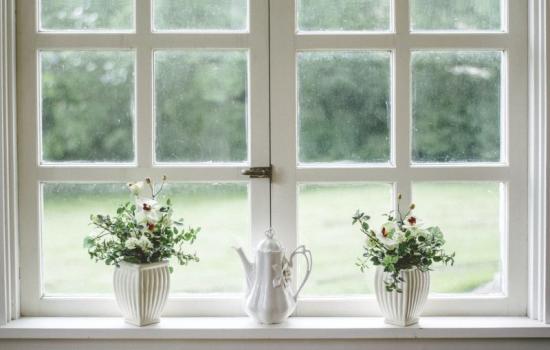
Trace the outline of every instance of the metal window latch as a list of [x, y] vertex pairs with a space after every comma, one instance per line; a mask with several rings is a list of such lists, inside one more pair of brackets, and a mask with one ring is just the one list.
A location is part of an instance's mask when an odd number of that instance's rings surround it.
[[272, 173], [272, 167], [271, 165], [267, 167], [252, 167], [247, 169], [243, 169], [241, 172], [242, 175], [248, 176], [251, 178], [267, 178], [271, 179]]

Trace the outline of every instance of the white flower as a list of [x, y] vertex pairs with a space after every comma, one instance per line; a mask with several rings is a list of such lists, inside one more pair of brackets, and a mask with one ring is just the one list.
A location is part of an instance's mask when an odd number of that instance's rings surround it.
[[139, 244], [140, 241], [136, 238], [134, 237], [130, 237], [125, 243], [125, 247], [130, 250], [136, 249], [136, 248]]
[[396, 248], [399, 243], [396, 239], [383, 238], [379, 240], [385, 247], [389, 249], [393, 249]]
[[396, 223], [392, 222], [386, 222], [382, 227], [376, 234], [377, 239], [388, 249], [392, 249], [396, 247], [402, 238], [403, 234]]
[[142, 191], [144, 186], [144, 182], [143, 181], [139, 181], [139, 182], [132, 183], [128, 183], [128, 187], [130, 191], [133, 195], [138, 196], [140, 195]]
[[147, 199], [137, 198], [136, 201], [137, 211], [136, 215], [136, 219], [138, 223], [145, 224], [145, 223], [156, 224], [160, 217], [160, 206], [156, 200], [151, 199]]
[[153, 248], [153, 244], [150, 241], [146, 236], [142, 236], [138, 241], [137, 243], [140, 248], [145, 252]]

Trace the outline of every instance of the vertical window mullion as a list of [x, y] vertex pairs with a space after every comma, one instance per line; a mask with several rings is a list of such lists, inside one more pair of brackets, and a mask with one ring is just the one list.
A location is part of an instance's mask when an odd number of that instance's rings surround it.
[[409, 203], [412, 199], [411, 180], [409, 175], [411, 150], [411, 95], [410, 90], [411, 86], [410, 81], [410, 50], [407, 44], [409, 36], [409, 2], [396, 0], [394, 3], [394, 22], [397, 47], [394, 51], [393, 63], [392, 92], [394, 110], [393, 113], [393, 154], [395, 165], [398, 171], [399, 176], [395, 190], [403, 196], [403, 203]]
[[[252, 167], [259, 167], [268, 166], [270, 162], [269, 95], [269, 27], [265, 24], [269, 22], [269, 0], [254, 0], [249, 2], [249, 52], [248, 56], [249, 68], [249, 79], [248, 84], [249, 98], [247, 131], [249, 148], [249, 162]], [[265, 237], [263, 233], [271, 224], [270, 180], [262, 179], [250, 179], [249, 190], [251, 209], [251, 242], [253, 247]]]
[[510, 37], [510, 41], [503, 60], [505, 67], [503, 67], [505, 90], [503, 94], [506, 123], [503, 126], [507, 135], [502, 141], [507, 144], [507, 158], [511, 173], [507, 187], [507, 228], [504, 232], [507, 236], [508, 244], [506, 253], [508, 257], [507, 268], [503, 273], [508, 273], [508, 295], [516, 312], [521, 312], [527, 309], [527, 286], [528, 282], [526, 271], [528, 270], [527, 231], [528, 204], [527, 200], [528, 186], [527, 155], [529, 151], [527, 118], [528, 114], [528, 59], [527, 55], [528, 45], [527, 7], [523, 1], [507, 1], [507, 6], [504, 10], [515, 18], [508, 21], [508, 29]]
[[271, 218], [272, 224], [277, 230], [277, 234], [282, 243], [289, 252], [298, 244], [297, 221], [296, 144], [297, 113], [296, 102], [296, 52], [294, 44], [295, 38], [295, 0], [271, 0], [270, 6], [270, 86], [271, 100], [270, 104], [271, 124], [271, 158], [274, 169], [274, 176], [272, 186], [271, 203], [272, 209]]
[[136, 76], [136, 121], [135, 125], [136, 131], [135, 135], [137, 166], [144, 168], [148, 168], [152, 166], [154, 157], [154, 140], [153, 103], [153, 48], [149, 45], [150, 41], [147, 40], [151, 32], [151, 0], [141, 0], [136, 2], [136, 30], [138, 45], [137, 49]]

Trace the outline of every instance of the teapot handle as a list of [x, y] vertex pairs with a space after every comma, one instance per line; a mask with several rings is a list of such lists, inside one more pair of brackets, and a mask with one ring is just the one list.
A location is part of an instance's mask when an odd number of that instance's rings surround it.
[[312, 268], [312, 255], [310, 250], [306, 249], [304, 245], [300, 245], [302, 246], [297, 247], [290, 256], [289, 259], [291, 265], [293, 260], [295, 256], [300, 254], [303, 255], [306, 261], [307, 266], [306, 273], [299, 287], [293, 297], [295, 301], [296, 299], [297, 301], [298, 296], [308, 279], [310, 275]]

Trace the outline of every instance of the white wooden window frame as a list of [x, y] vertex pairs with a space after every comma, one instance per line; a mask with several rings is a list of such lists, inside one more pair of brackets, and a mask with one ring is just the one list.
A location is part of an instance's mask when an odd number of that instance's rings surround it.
[[[501, 218], [501, 246], [503, 281], [503, 295], [431, 295], [425, 310], [424, 315], [525, 315], [527, 307], [527, 234], [527, 136], [528, 130], [527, 81], [527, 34], [528, 0], [503, 1], [504, 18], [503, 31], [490, 32], [411, 32], [409, 25], [409, 0], [396, 0], [392, 1], [394, 17], [389, 32], [301, 32], [297, 30], [294, 0], [271, 1], [271, 118], [272, 140], [297, 140], [297, 87], [296, 56], [298, 52], [321, 50], [389, 50], [393, 55], [392, 138], [392, 157], [388, 165], [313, 166], [298, 164], [296, 142], [275, 143], [271, 154], [275, 172], [272, 187], [272, 223], [284, 235], [283, 242], [288, 247], [295, 247], [299, 241], [297, 230], [297, 185], [305, 183], [372, 182], [393, 183], [395, 192], [402, 194], [406, 203], [411, 200], [411, 183], [425, 181], [492, 181], [503, 183], [503, 214]], [[504, 157], [499, 164], [472, 163], [468, 164], [413, 164], [411, 160], [411, 52], [417, 50], [462, 50], [467, 51], [498, 50], [504, 52], [502, 76], [503, 88], [501, 149]], [[354, 316], [379, 314], [374, 296], [302, 297], [295, 313], [300, 316]]]
[[[529, 276], [529, 314], [531, 318], [548, 322], [550, 318], [549, 270], [546, 266], [547, 255], [550, 250], [546, 220], [548, 215], [547, 165], [548, 161], [548, 127], [546, 123], [548, 104], [547, 88], [549, 79], [547, 67], [549, 62], [546, 49], [548, 45], [547, 24], [550, 12], [544, 0], [529, 0], [529, 7], [529, 180], [529, 241], [521, 241], [521, 246], [529, 245], [529, 267], [516, 272]], [[0, 5], [0, 104], [2, 141], [0, 145], [0, 167], [2, 179], [0, 183], [0, 221], [2, 225], [0, 236], [0, 325], [19, 317], [19, 295], [22, 291], [19, 285], [18, 240], [24, 233], [17, 228], [18, 203], [17, 180], [22, 180], [17, 175], [16, 160], [22, 157], [16, 146], [15, 124], [16, 118], [22, 118], [21, 111], [15, 111], [15, 0], [5, 0]], [[286, 141], [272, 151], [273, 163], [280, 163], [273, 186], [273, 222], [282, 226], [280, 232], [293, 232], [295, 220], [295, 202], [289, 201], [291, 209], [280, 205], [287, 197], [295, 198], [296, 179], [317, 181], [321, 175], [325, 181], [342, 181], [340, 170], [327, 168], [321, 170], [318, 176], [307, 179], [308, 169], [297, 169], [291, 143]], [[316, 36], [303, 39], [293, 32], [293, 18], [280, 18], [281, 14], [289, 14], [289, 0], [271, 2], [271, 27], [277, 26], [271, 37], [272, 52], [271, 89], [287, 88], [294, 72], [293, 54], [284, 58], [280, 64], [274, 64], [274, 58], [283, 58], [283, 54], [273, 54], [277, 49], [289, 53], [295, 50], [294, 45], [300, 42], [315, 46]], [[271, 104], [273, 134], [295, 137], [294, 109], [284, 98], [288, 93], [273, 93]], [[404, 13], [405, 5], [398, 6], [402, 0], [397, 0], [397, 34], [369, 36], [369, 45], [383, 48], [399, 37], [408, 37], [413, 40], [408, 45], [401, 40], [401, 47], [394, 47], [395, 51], [429, 44], [430, 38], [438, 38], [435, 34], [424, 35], [399, 34], [400, 22], [407, 23]], [[346, 306], [346, 300], [310, 300], [300, 304], [299, 314], [314, 308], [313, 314], [324, 314], [328, 309], [321, 304], [327, 303], [340, 313], [353, 314], [352, 307], [372, 307], [372, 300], [353, 300]], [[189, 306], [194, 314], [207, 313], [214, 306], [218, 307], [217, 314], [232, 314], [238, 307], [223, 306], [236, 300], [211, 300], [207, 298], [182, 303], [177, 306]], [[446, 43], [441, 40], [441, 45], [456, 45], [462, 47], [485, 46], [488, 39], [500, 44], [509, 35], [468, 34], [474, 40], [465, 46], [465, 34], [453, 34], [454, 39]], [[115, 305], [110, 301], [84, 299], [53, 301], [48, 307], [64, 306], [92, 310], [99, 306], [101, 312]], [[393, 170], [359, 169], [349, 169], [349, 180], [388, 181], [381, 173]], [[127, 41], [119, 35], [92, 34], [86, 41], [92, 46], [118, 43], [135, 44], [135, 39]], [[467, 169], [453, 169], [454, 176], [461, 180], [469, 169], [496, 180], [509, 174], [499, 167], [486, 173], [484, 168], [475, 167]], [[347, 44], [337, 45], [342, 37], [357, 45], [363, 41], [360, 36], [347, 35], [329, 36], [325, 39], [319, 39], [333, 49], [348, 48]], [[443, 172], [410, 167], [407, 171], [421, 179], [438, 180]], [[180, 38], [167, 37], [166, 42], [191, 44], [196, 35], [185, 35]], [[460, 307], [451, 300], [433, 300], [427, 310], [431, 310], [449, 301], [453, 307]], [[288, 233], [283, 239], [290, 248], [296, 244], [296, 237]], [[184, 180], [196, 178], [201, 170], [200, 166], [185, 175]], [[205, 39], [205, 43], [216, 43], [222, 40], [217, 33]], [[401, 107], [394, 105], [396, 118], [403, 117], [404, 101]], [[64, 38], [71, 45], [77, 45], [79, 38], [68, 36]], [[79, 175], [86, 176], [87, 169], [72, 169]], [[487, 300], [462, 300], [461, 303], [482, 303]], [[397, 164], [407, 164], [409, 159], [396, 158]], [[407, 93], [396, 91], [396, 96], [407, 98]], [[236, 169], [226, 170], [222, 173], [236, 175]], [[100, 179], [93, 171], [89, 178], [94, 181]], [[395, 170], [390, 181], [398, 181]], [[284, 214], [291, 214], [289, 222], [284, 220]], [[114, 173], [121, 177], [122, 170], [114, 169]], [[150, 169], [138, 169], [144, 173], [150, 174]], [[17, 93], [29, 93], [20, 87]], [[56, 175], [55, 169], [49, 169], [50, 174]], [[18, 69], [25, 63], [17, 61]], [[399, 135], [409, 133], [402, 130]], [[452, 307], [447, 314], [453, 314]], [[21, 246], [26, 243], [21, 238]], [[215, 178], [211, 175], [207, 180]]]
[[[20, 208], [24, 208], [25, 219], [20, 221], [20, 254], [28, 258], [21, 259], [21, 314], [37, 316], [82, 316], [117, 315], [113, 297], [76, 296], [49, 296], [43, 292], [43, 279], [40, 225], [41, 209], [41, 183], [54, 182], [125, 182], [146, 177], [160, 178], [164, 174], [173, 182], [239, 182], [248, 184], [251, 224], [251, 241], [256, 242], [269, 223], [269, 182], [261, 179], [249, 179], [240, 174], [242, 169], [251, 166], [266, 166], [269, 162], [268, 27], [268, 0], [254, 0], [249, 3], [250, 18], [248, 31], [209, 31], [205, 33], [194, 31], [155, 31], [152, 27], [152, 0], [135, 1], [135, 30], [127, 32], [83, 31], [39, 31], [39, 1], [18, 2], [17, 72], [18, 88], [18, 136], [19, 192]], [[132, 50], [136, 57], [135, 66], [136, 76], [135, 161], [127, 164], [97, 163], [86, 164], [41, 162], [39, 91], [40, 87], [39, 56], [40, 50], [77, 50]], [[236, 49], [248, 51], [248, 141], [249, 159], [242, 163], [159, 163], [154, 160], [154, 71], [154, 52], [158, 50], [181, 50]], [[241, 315], [240, 295], [226, 294], [206, 294], [202, 295], [172, 295], [165, 310], [167, 315]]]

